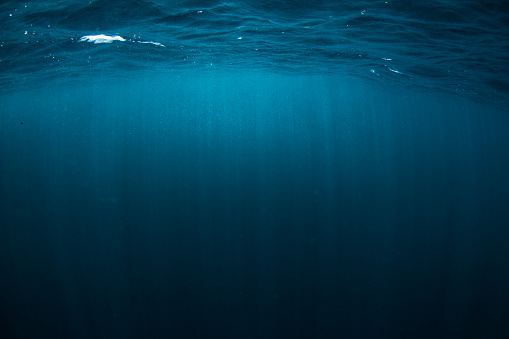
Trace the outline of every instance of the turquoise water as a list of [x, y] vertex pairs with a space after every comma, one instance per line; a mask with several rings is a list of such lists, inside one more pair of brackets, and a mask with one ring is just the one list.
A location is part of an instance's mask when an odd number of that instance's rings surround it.
[[[4, 90], [32, 85], [39, 86], [52, 78], [76, 79], [103, 76], [119, 78], [178, 70], [193, 71], [255, 70], [288, 74], [342, 74], [375, 81], [381, 86], [391, 86], [396, 82], [410, 87], [427, 88], [442, 92], [449, 92], [483, 101], [507, 102], [509, 90], [507, 65], [509, 61], [509, 9], [506, 1], [317, 1], [244, 1], [232, 2], [210, 1], [99, 1], [87, 2], [62, 1], [28, 2], [9, 1], [0, 5], [0, 83]], [[81, 37], [100, 35], [121, 37], [110, 44], [95, 44]]]
[[49, 1], [44, 4], [11, 2], [0, 5], [3, 17], [0, 53], [0, 310], [3, 338], [125, 338], [433, 338], [474, 337], [505, 338], [509, 333], [509, 272], [507, 240], [509, 236], [509, 122], [506, 79], [507, 13], [505, 2], [399, 2], [263, 2], [90, 2]]

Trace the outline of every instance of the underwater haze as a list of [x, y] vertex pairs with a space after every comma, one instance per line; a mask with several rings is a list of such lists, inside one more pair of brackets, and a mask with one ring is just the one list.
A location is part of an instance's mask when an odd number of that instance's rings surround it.
[[53, 1], [8, 1], [0, 4], [0, 295], [0, 338], [508, 338], [509, 332], [509, 2], [505, 1], [129, 1]]

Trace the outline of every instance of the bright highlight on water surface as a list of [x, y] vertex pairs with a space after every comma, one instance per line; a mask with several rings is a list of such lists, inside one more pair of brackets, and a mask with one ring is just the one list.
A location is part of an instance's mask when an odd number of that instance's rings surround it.
[[120, 36], [116, 35], [117, 36], [109, 36], [102, 34], [98, 34], [100, 35], [88, 35], [81, 37], [79, 41], [83, 41], [92, 42], [95, 44], [104, 43], [111, 43], [114, 41], [126, 41], [125, 39]]
[[[93, 42], [94, 44], [105, 43], [111, 43], [114, 41], [119, 41], [123, 42], [127, 40], [118, 35], [113, 36], [103, 35], [105, 34], [100, 34], [98, 35], [90, 35], [82, 36], [79, 41], [82, 42]], [[151, 44], [162, 47], [166, 47], [164, 45], [158, 42], [150, 41], [136, 41], [139, 43], [147, 44]], [[128, 40], [131, 41], [133, 40]]]

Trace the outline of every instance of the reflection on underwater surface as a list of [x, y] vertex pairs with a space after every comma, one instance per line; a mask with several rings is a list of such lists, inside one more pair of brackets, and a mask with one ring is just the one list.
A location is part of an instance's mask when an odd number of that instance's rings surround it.
[[[426, 87], [441, 92], [450, 92], [480, 100], [506, 103], [509, 90], [508, 78], [509, 10], [506, 1], [450, 1], [430, 2], [386, 1], [296, 2], [274, 1], [252, 1], [197, 3], [190, 1], [180, 1], [176, 3], [108, 1], [86, 2], [8, 2], [0, 6], [0, 29], [5, 33], [0, 42], [0, 84], [4, 90], [17, 86], [40, 86], [51, 79], [67, 77], [70, 82], [77, 77], [106, 76], [119, 79], [141, 74], [177, 71], [232, 70], [274, 72], [292, 75], [317, 74], [331, 74], [370, 78], [384, 86], [401, 83], [408, 87]], [[79, 41], [82, 36], [118, 36], [112, 44], [85, 44]]]

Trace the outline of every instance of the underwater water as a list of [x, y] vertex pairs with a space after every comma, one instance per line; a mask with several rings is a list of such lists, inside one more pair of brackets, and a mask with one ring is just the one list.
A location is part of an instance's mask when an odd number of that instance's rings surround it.
[[5, 2], [0, 5], [0, 284], [1, 338], [507, 338], [509, 333], [509, 114], [507, 103], [509, 95], [509, 4], [504, 1], [350, 1], [339, 2], [261, 1], [222, 2], [218, 1], [96, 1], [83, 3], [75, 1]]

